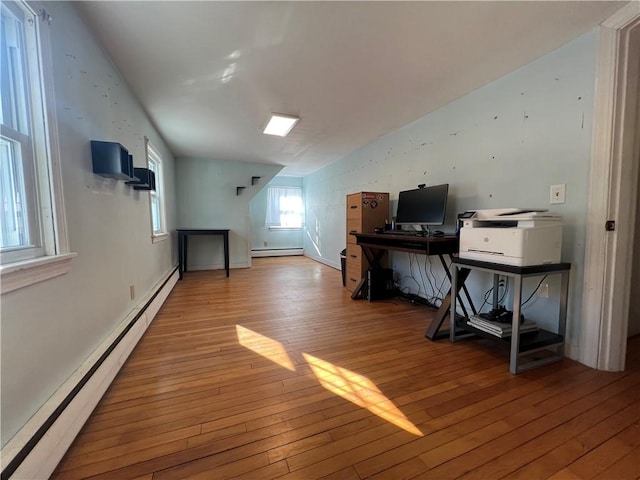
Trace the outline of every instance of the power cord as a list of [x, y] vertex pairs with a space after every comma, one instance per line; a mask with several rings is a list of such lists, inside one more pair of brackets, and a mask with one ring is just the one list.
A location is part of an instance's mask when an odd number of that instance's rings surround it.
[[523, 306], [531, 300], [535, 294], [539, 289], [542, 284], [547, 277], [547, 275], [544, 275], [536, 287], [528, 298], [522, 304], [521, 302], [521, 307]]
[[[503, 288], [502, 296], [498, 300], [498, 305], [502, 304], [509, 290], [509, 283], [507, 282], [501, 285], [502, 279], [499, 282], [498, 288]], [[489, 301], [489, 297], [493, 291], [495, 287], [491, 287], [490, 289], [486, 291], [483, 298], [483, 302], [479, 309], [478, 308], [478, 313], [480, 313], [484, 307]]]

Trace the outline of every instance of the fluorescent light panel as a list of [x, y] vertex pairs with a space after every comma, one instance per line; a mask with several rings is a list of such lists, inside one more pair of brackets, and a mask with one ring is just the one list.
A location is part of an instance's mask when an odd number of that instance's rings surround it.
[[278, 114], [272, 114], [271, 118], [264, 130], [263, 133], [269, 135], [275, 135], [285, 137], [299, 120], [299, 118], [293, 116]]

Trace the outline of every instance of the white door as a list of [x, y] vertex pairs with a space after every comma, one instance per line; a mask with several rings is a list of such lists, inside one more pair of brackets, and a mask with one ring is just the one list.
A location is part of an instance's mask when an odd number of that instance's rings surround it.
[[[640, 334], [640, 175], [636, 187], [636, 206], [635, 231], [632, 250], [633, 252], [632, 276], [630, 286], [629, 324], [628, 325], [628, 337]], [[640, 165], [640, 128], [637, 128], [635, 142], [636, 147], [635, 162]], [[640, 98], [637, 102], [636, 121], [640, 126]]]
[[638, 298], [638, 287], [633, 284], [637, 270], [633, 269], [638, 197], [638, 131], [640, 127], [640, 118], [637, 118], [640, 82], [640, 3], [632, 2], [602, 24], [599, 37], [598, 69], [596, 81], [596, 102], [594, 112], [594, 136], [592, 153], [590, 195], [583, 297], [583, 319], [580, 338], [580, 361], [595, 368], [615, 371], [624, 370], [629, 317], [632, 306], [631, 297]]

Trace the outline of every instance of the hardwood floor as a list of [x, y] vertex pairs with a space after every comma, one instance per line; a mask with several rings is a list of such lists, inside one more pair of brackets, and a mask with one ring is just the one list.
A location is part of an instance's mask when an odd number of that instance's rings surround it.
[[287, 479], [496, 479], [500, 478], [615, 479], [640, 478], [640, 336], [630, 340], [628, 366], [626, 373], [599, 372], [568, 360], [515, 376], [508, 372], [508, 353], [481, 339], [456, 343], [428, 341], [423, 337], [433, 310], [398, 299], [377, 302], [353, 301], [341, 285], [340, 272], [303, 257], [255, 258], [251, 269], [233, 270], [227, 279], [222, 271], [187, 273], [177, 286], [58, 467], [53, 478], [58, 479]]

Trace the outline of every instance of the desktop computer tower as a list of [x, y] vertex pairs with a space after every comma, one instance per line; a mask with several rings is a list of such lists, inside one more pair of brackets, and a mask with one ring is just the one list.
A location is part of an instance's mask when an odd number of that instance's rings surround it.
[[385, 299], [393, 297], [395, 294], [395, 285], [393, 279], [393, 269], [379, 268], [377, 269], [367, 271], [367, 280], [366, 297], [369, 301]]

